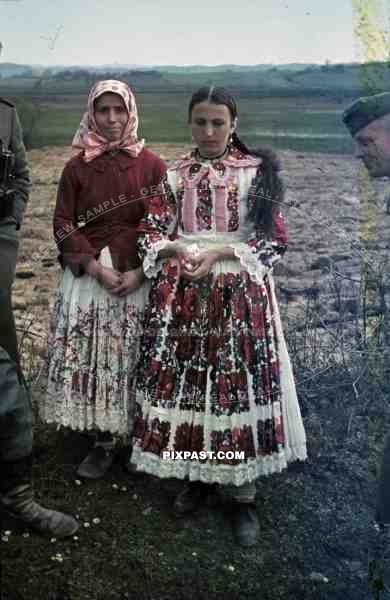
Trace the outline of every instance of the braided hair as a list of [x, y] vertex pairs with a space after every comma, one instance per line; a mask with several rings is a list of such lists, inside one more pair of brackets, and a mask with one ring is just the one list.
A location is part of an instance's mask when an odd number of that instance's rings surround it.
[[[284, 188], [283, 183], [279, 175], [280, 165], [278, 158], [271, 148], [259, 147], [255, 149], [248, 148], [235, 131], [232, 135], [231, 145], [241, 152], [262, 159], [262, 163], [250, 193], [252, 197], [251, 207], [247, 219], [254, 222], [256, 226], [262, 228], [267, 235], [271, 235], [274, 227], [272, 208], [283, 202], [284, 194]], [[237, 105], [232, 95], [224, 87], [208, 86], [200, 87], [192, 96], [188, 108], [188, 119], [190, 123], [193, 107], [202, 102], [208, 102], [227, 106], [233, 123], [238, 114]]]

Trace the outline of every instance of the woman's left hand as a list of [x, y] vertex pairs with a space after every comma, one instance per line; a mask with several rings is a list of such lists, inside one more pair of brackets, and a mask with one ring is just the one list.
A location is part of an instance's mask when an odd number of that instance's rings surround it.
[[139, 288], [145, 278], [142, 267], [135, 268], [137, 269], [124, 272], [121, 278], [121, 282], [119, 286], [111, 290], [111, 293], [115, 294], [119, 296], [124, 296], [129, 293]]
[[186, 279], [192, 281], [196, 281], [206, 277], [213, 265], [219, 258], [219, 253], [215, 250], [207, 250], [201, 252], [192, 258], [190, 263], [186, 263], [184, 264], [181, 272], [181, 276]]

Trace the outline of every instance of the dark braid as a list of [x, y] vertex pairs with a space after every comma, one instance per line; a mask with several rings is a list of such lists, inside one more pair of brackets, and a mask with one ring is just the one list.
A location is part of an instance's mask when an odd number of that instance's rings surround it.
[[[262, 164], [259, 170], [254, 183], [254, 189], [250, 194], [254, 202], [249, 202], [252, 206], [247, 218], [261, 228], [267, 236], [271, 236], [274, 224], [272, 212], [272, 208], [278, 208], [283, 201], [284, 195], [284, 187], [281, 179], [279, 175], [280, 167], [279, 161], [275, 153], [269, 148], [262, 148], [250, 149], [242, 141], [234, 131], [231, 144], [241, 152], [262, 159]], [[212, 86], [204, 86], [197, 90], [193, 95], [189, 103], [188, 118], [190, 123], [192, 111], [195, 105], [205, 101], [217, 104], [224, 104], [229, 110], [233, 122], [238, 113], [235, 100], [225, 88]]]
[[254, 202], [250, 202], [252, 208], [248, 215], [248, 220], [252, 221], [259, 227], [263, 228], [267, 235], [271, 235], [274, 224], [272, 214], [272, 208], [277, 209], [283, 203], [284, 197], [284, 188], [283, 183], [279, 175], [280, 167], [280, 163], [276, 154], [271, 148], [263, 147], [259, 147], [255, 149], [249, 149], [242, 141], [234, 131], [232, 138], [232, 143], [239, 151], [262, 159], [262, 164], [258, 171], [254, 184], [254, 189], [249, 193]]

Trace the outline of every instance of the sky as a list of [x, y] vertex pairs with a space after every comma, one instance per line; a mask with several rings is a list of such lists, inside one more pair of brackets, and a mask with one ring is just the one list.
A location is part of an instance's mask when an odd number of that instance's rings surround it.
[[67, 65], [120, 63], [150, 65], [229, 64], [290, 63], [294, 62], [325, 63], [352, 62], [358, 60], [353, 24], [352, 0], [196, 0], [192, 2], [183, 0], [55, 0], [0, 0], [0, 40], [3, 46], [0, 61], [44, 65], [63, 64]]

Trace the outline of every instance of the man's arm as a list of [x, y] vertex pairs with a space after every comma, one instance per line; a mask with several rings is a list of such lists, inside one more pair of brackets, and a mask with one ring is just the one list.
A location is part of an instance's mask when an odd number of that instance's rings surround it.
[[19, 229], [22, 222], [24, 213], [28, 199], [31, 186], [31, 182], [25, 147], [23, 141], [23, 136], [22, 129], [16, 109], [13, 109], [11, 131], [10, 149], [15, 155], [15, 163], [13, 171], [14, 178], [11, 184], [15, 190], [14, 209], [13, 214], [17, 222], [17, 229]]

